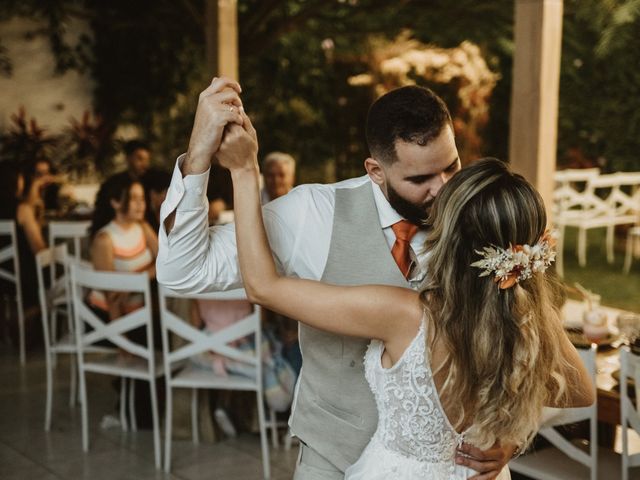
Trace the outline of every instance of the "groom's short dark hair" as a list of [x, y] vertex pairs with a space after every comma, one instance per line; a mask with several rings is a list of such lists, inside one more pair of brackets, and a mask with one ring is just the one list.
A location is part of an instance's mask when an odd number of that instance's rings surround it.
[[438, 137], [446, 124], [452, 126], [451, 117], [445, 102], [431, 90], [427, 88], [416, 86], [406, 86], [388, 92], [373, 103], [368, 112], [366, 127], [366, 138], [370, 153], [373, 158], [388, 164], [398, 161], [395, 146], [396, 140], [425, 144]]

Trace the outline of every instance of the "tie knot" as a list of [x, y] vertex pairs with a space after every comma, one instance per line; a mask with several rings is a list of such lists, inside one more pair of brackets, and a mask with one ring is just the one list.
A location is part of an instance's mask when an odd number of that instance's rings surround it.
[[416, 234], [418, 227], [406, 220], [400, 220], [400, 221], [392, 225], [392, 229], [397, 239], [401, 241], [410, 242], [412, 238]]

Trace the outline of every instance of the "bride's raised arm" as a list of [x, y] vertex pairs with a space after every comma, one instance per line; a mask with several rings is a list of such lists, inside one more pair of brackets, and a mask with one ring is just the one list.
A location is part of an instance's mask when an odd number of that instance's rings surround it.
[[417, 293], [411, 290], [397, 287], [371, 285], [367, 286], [348, 287], [331, 285], [316, 281], [282, 277], [277, 273], [263, 224], [259, 193], [259, 172], [257, 160], [258, 147], [256, 133], [249, 119], [243, 112], [244, 126], [229, 125], [217, 157], [220, 164], [230, 170], [234, 188], [234, 203], [236, 234], [239, 260], [244, 286], [250, 300], [316, 328], [339, 334], [368, 338], [376, 338], [386, 341], [402, 335], [403, 328], [409, 337], [414, 335], [422, 315], [422, 306]]

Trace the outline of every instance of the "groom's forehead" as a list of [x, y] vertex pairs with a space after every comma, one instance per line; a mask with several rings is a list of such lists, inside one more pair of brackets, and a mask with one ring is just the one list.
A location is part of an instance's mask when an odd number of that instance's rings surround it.
[[403, 175], [408, 176], [433, 175], [438, 174], [456, 164], [458, 160], [458, 156], [457, 151], [447, 152], [438, 152], [440, 154], [435, 154], [436, 152], [431, 152], [422, 147], [416, 145], [416, 148], [400, 149], [397, 153], [397, 161], [392, 165], [397, 171], [401, 171]]

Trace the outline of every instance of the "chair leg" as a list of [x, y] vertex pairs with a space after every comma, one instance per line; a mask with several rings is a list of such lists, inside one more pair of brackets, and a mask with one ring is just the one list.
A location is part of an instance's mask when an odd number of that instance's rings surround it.
[[261, 441], [261, 445], [264, 480], [270, 480], [270, 464], [269, 451], [266, 428], [265, 419], [264, 403], [263, 396], [261, 391], [257, 391], [257, 401], [259, 424]]
[[129, 381], [129, 416], [131, 431], [133, 432], [137, 432], [137, 421], [135, 407], [135, 379], [131, 378]]
[[270, 408], [269, 411], [269, 416], [270, 418], [269, 423], [271, 430], [271, 434], [272, 444], [273, 448], [278, 448], [279, 446], [277, 426], [276, 414], [274, 410]]
[[626, 246], [625, 259], [623, 269], [624, 274], [629, 274], [633, 255], [633, 237], [630, 233], [627, 235]]
[[46, 394], [45, 426], [44, 424], [44, 428], [46, 432], [50, 431], [52, 411], [52, 406], [53, 374], [52, 370], [53, 368], [51, 356], [51, 352], [47, 346], [45, 346], [46, 374], [47, 389]]
[[162, 467], [161, 458], [160, 427], [158, 414], [157, 397], [155, 379], [151, 378], [149, 381], [152, 413], [154, 446], [155, 466], [159, 471]]
[[578, 234], [578, 241], [577, 246], [578, 250], [579, 264], [582, 268], [586, 266], [587, 239], [587, 235], [586, 229], [580, 228]]
[[76, 399], [78, 394], [77, 389], [77, 381], [76, 356], [72, 354], [71, 356], [70, 369], [70, 389], [69, 406], [74, 407], [76, 403]]
[[84, 372], [79, 366], [79, 381], [80, 385], [81, 405], [82, 431], [82, 435], [83, 451], [88, 452], [89, 447], [88, 424], [88, 406], [86, 388], [86, 381]]
[[121, 427], [123, 432], [128, 432], [128, 427], [126, 415], [127, 402], [126, 399], [126, 388], [127, 380], [125, 377], [121, 377], [120, 394], [120, 417]]
[[[54, 345], [58, 338], [57, 325], [57, 310], [53, 306], [51, 314], [51, 340]], [[52, 352], [52, 358], [51, 356], [52, 364], [53, 368], [56, 368], [57, 364], [57, 354], [54, 352]]]
[[25, 332], [25, 325], [24, 312], [22, 304], [22, 300], [18, 294], [17, 297], [17, 303], [19, 330], [19, 341], [20, 361], [22, 367], [26, 364], [26, 355]]
[[165, 405], [166, 409], [165, 428], [165, 448], [164, 469], [166, 473], [170, 473], [171, 461], [172, 428], [172, 391], [168, 377], [166, 383], [166, 396]]
[[563, 262], [564, 252], [563, 253], [564, 247], [564, 242], [565, 228], [560, 229], [557, 241], [556, 266], [556, 272], [561, 278], [564, 277], [564, 266]]
[[191, 412], [192, 434], [192, 438], [195, 445], [199, 445], [199, 436], [198, 413], [198, 390], [194, 388], [192, 389], [191, 406]]
[[614, 261], [614, 226], [607, 226], [606, 236], [607, 258], [607, 262], [611, 265]]

